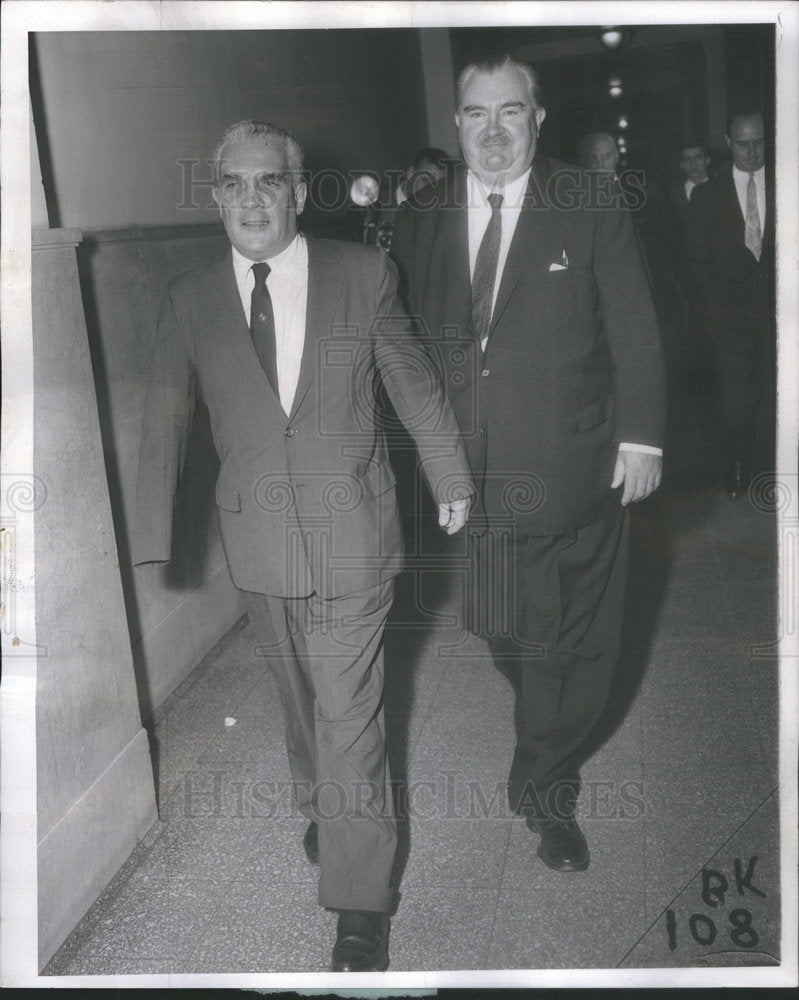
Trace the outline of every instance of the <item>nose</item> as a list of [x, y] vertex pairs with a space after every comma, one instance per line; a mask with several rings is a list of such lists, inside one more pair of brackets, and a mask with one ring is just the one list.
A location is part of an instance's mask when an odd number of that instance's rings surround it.
[[242, 194], [242, 207], [246, 208], [263, 207], [264, 203], [263, 192], [260, 191], [257, 185], [250, 180], [244, 183]]
[[489, 112], [486, 128], [486, 133], [489, 135], [494, 135], [502, 131], [499, 116], [497, 109]]

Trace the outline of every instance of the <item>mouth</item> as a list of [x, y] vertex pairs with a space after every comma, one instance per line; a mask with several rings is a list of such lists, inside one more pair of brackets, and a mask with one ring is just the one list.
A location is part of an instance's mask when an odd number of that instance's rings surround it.
[[240, 223], [241, 226], [250, 229], [260, 230], [265, 228], [270, 224], [269, 220], [263, 219], [265, 220], [252, 219], [254, 220], [245, 220]]

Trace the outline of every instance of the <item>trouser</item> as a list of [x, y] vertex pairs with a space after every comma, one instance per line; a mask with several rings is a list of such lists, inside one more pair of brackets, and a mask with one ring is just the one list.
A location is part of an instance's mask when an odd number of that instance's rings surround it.
[[325, 600], [316, 595], [295, 599], [243, 592], [255, 635], [255, 643], [273, 671], [285, 717], [287, 751], [298, 809], [310, 821], [318, 823], [320, 867], [319, 904], [334, 909], [389, 911], [393, 902], [389, 884], [396, 843], [396, 828], [386, 752], [383, 707], [383, 631], [392, 600], [393, 580], [364, 592]]
[[739, 460], [750, 466], [753, 459], [754, 417], [760, 400], [762, 384], [762, 351], [759, 347], [743, 352], [730, 351], [717, 341], [714, 345], [718, 395], [719, 417], [725, 455], [728, 461]]
[[[606, 704], [619, 654], [629, 547], [629, 530], [625, 513], [621, 511], [598, 522], [566, 534], [541, 537], [515, 536], [507, 547], [494, 546], [494, 586], [503, 587], [510, 603], [509, 628], [495, 629], [487, 636], [495, 664], [512, 683], [515, 694], [516, 745], [508, 782], [508, 796], [511, 810], [536, 818], [572, 816], [580, 785], [580, 751]], [[482, 535], [478, 541], [478, 561], [491, 543]]]

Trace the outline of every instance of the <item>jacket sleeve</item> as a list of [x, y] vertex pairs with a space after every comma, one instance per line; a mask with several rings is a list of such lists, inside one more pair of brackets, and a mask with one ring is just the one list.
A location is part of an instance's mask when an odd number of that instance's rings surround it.
[[617, 441], [660, 447], [664, 446], [666, 405], [665, 374], [660, 335], [650, 288], [642, 262], [631, 218], [626, 211], [611, 209], [602, 213], [598, 220], [594, 248], [594, 274], [599, 294], [603, 330], [613, 363], [616, 404], [615, 437]]
[[374, 343], [375, 359], [384, 386], [398, 417], [413, 438], [420, 456], [427, 483], [436, 503], [446, 503], [473, 495], [475, 491], [465, 449], [454, 413], [447, 399], [434, 361], [420, 337], [415, 333], [398, 297], [396, 265], [385, 253], [380, 258], [375, 306]]
[[166, 562], [170, 560], [174, 502], [180, 474], [184, 463], [189, 434], [197, 400], [197, 378], [192, 366], [171, 293], [168, 289], [162, 302], [144, 402], [133, 535], [131, 540], [132, 562], [136, 565], [147, 562]]

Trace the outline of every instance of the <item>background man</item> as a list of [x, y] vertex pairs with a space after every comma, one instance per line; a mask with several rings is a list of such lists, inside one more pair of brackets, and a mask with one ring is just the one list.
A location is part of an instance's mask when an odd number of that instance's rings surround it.
[[535, 151], [545, 113], [536, 78], [530, 67], [505, 57], [469, 65], [459, 77], [456, 120], [466, 167], [427, 191], [424, 206], [414, 207], [412, 198], [399, 214], [392, 250], [404, 273], [408, 304], [440, 342], [443, 376], [467, 444], [478, 487], [482, 534], [475, 529], [473, 550], [478, 570], [474, 627], [488, 638], [495, 662], [511, 679], [517, 696], [517, 742], [508, 784], [510, 804], [541, 837], [538, 853], [549, 866], [565, 872], [588, 867], [589, 850], [575, 818], [581, 746], [605, 704], [618, 652], [627, 559], [626, 504], [646, 498], [660, 483], [664, 417], [664, 391], [660, 347], [652, 301], [629, 215], [615, 207], [592, 209], [590, 178], [576, 168], [553, 162]]
[[774, 264], [775, 238], [773, 184], [767, 177], [764, 120], [759, 110], [731, 115], [725, 132], [733, 161], [732, 174], [714, 179], [694, 190], [688, 218], [688, 255], [691, 274], [696, 283], [715, 356], [716, 378], [725, 468], [723, 485], [732, 499], [745, 495], [754, 463], [768, 468], [773, 460], [773, 416], [775, 391]]
[[690, 140], [679, 149], [679, 165], [684, 177], [669, 188], [669, 196], [682, 227], [684, 225], [687, 208], [695, 188], [709, 180], [709, 171], [711, 160], [707, 147], [703, 142]]
[[709, 180], [711, 160], [707, 144], [695, 138], [688, 138], [679, 149], [679, 164], [683, 177], [668, 188], [668, 196], [674, 225], [668, 227], [673, 233], [672, 245], [673, 270], [678, 286], [675, 297], [675, 310], [674, 338], [679, 348], [679, 362], [675, 363], [676, 370], [672, 388], [674, 392], [684, 391], [692, 400], [707, 389], [708, 375], [712, 373], [711, 348], [707, 333], [701, 292], [697, 285], [696, 276], [687, 256], [687, 231], [689, 210], [694, 191]]
[[402, 556], [393, 478], [378, 417], [377, 384], [381, 378], [396, 411], [416, 440], [439, 511], [439, 522], [450, 534], [463, 527], [472, 488], [454, 417], [422, 347], [411, 334], [397, 298], [394, 268], [384, 252], [352, 244], [304, 239], [296, 224], [306, 198], [301, 146], [290, 132], [249, 120], [229, 127], [216, 151], [214, 196], [232, 246], [224, 261], [199, 265], [170, 285], [162, 305], [148, 391], [140, 462], [134, 554], [136, 562], [169, 560], [172, 502], [198, 384], [208, 408], [220, 464], [216, 495], [222, 538], [232, 579], [243, 592], [257, 644], [268, 651], [286, 718], [287, 746], [299, 809], [310, 821], [303, 843], [310, 860], [320, 862], [319, 903], [340, 912], [331, 968], [339, 972], [386, 968], [388, 913], [393, 901], [388, 881], [397, 840], [384, 746], [382, 634]]

